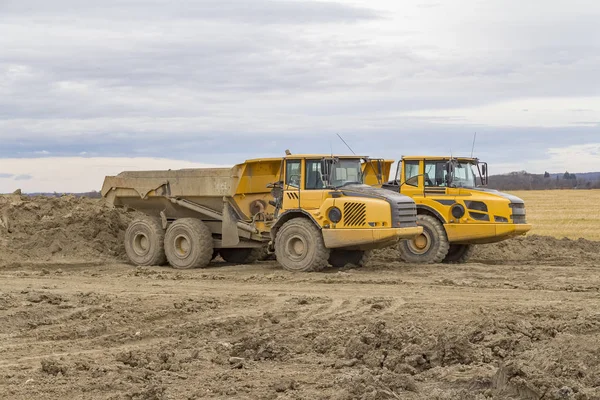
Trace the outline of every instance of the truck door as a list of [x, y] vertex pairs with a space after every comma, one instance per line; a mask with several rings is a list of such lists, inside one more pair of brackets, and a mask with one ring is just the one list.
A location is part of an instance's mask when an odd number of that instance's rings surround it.
[[423, 178], [422, 163], [417, 160], [402, 160], [400, 175], [398, 179], [401, 184], [400, 188], [400, 192], [405, 195], [412, 197], [421, 196], [423, 195], [423, 184], [424, 180]]
[[300, 159], [291, 160], [287, 159], [285, 163], [285, 173], [283, 189], [283, 197], [282, 208], [285, 210], [300, 208], [300, 200], [302, 177], [302, 163]]
[[305, 159], [304, 180], [304, 189], [302, 193], [301, 205], [303, 209], [319, 209], [323, 202], [326, 192], [326, 183], [323, 179], [323, 161], [320, 159]]
[[424, 165], [423, 179], [424, 191], [424, 196], [437, 195], [447, 195], [448, 193], [446, 160], [425, 160]]

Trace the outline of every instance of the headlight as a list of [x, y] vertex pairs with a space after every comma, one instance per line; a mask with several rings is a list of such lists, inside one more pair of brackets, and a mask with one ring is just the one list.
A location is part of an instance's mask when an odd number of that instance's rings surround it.
[[328, 218], [331, 222], [336, 223], [340, 222], [342, 218], [342, 214], [340, 209], [336, 207], [332, 207], [328, 212]]
[[458, 204], [453, 205], [451, 211], [453, 217], [456, 219], [458, 219], [462, 218], [465, 214], [465, 209], [462, 205]]

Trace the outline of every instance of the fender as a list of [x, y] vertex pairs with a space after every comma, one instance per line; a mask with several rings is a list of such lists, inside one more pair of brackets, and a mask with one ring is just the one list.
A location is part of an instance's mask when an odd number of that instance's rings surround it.
[[424, 210], [432, 214], [442, 222], [442, 224], [446, 224], [447, 222], [437, 210], [426, 205], [418, 204], [417, 205], [417, 210]]
[[270, 233], [272, 240], [276, 240], [275, 239], [277, 232], [282, 225], [286, 222], [296, 217], [305, 217], [311, 220], [320, 231], [322, 228], [313, 217], [312, 215], [305, 211], [301, 209], [290, 209], [279, 215], [279, 216], [276, 222], [272, 227]]

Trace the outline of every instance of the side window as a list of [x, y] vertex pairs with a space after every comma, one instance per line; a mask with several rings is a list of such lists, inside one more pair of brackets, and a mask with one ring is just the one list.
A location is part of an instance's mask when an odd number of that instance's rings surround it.
[[285, 182], [286, 186], [290, 186], [296, 188], [300, 188], [301, 170], [301, 160], [288, 160], [286, 163], [286, 175]]
[[326, 186], [325, 185], [322, 179], [321, 160], [306, 160], [306, 169], [305, 174], [306, 180], [305, 185], [305, 189], [309, 190], [322, 189]]
[[419, 165], [419, 161], [408, 161], [404, 163], [405, 172], [404, 170], [404, 179], [406, 184], [412, 186], [418, 186]]
[[425, 165], [425, 177], [424, 175], [425, 186], [442, 187], [446, 187], [446, 173], [447, 175], [446, 167], [446, 163], [437, 161], [438, 162], [426, 162]]

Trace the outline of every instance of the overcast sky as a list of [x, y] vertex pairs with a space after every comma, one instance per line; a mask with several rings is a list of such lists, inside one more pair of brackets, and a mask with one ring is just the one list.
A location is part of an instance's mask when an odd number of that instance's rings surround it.
[[0, 193], [20, 188], [27, 191], [78, 191], [100, 189], [102, 177], [125, 169], [176, 168], [208, 164], [229, 165], [254, 157], [282, 155], [286, 148], [294, 152], [349, 152], [335, 134], [339, 132], [357, 153], [396, 159], [408, 154], [469, 154], [474, 131], [478, 134], [475, 154], [490, 162], [491, 172], [525, 171], [579, 172], [600, 170], [600, 2], [593, 0], [453, 0], [343, 0], [320, 1], [308, 0], [105, 0], [94, 2], [75, 0], [0, 0]]

